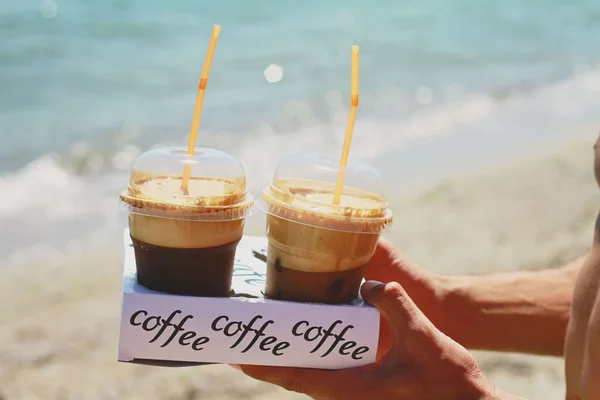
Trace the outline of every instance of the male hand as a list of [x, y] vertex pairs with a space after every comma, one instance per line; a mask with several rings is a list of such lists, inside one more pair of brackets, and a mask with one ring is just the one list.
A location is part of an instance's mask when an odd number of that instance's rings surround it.
[[401, 285], [394, 282], [386, 284], [370, 281], [363, 285], [361, 292], [365, 301], [377, 307], [391, 328], [391, 346], [384, 356], [373, 364], [364, 367], [341, 370], [325, 370], [253, 366], [242, 366], [243, 372], [254, 378], [278, 385], [288, 390], [306, 394], [317, 400], [409, 399], [414, 400], [424, 399], [445, 400], [494, 399], [509, 398], [494, 392], [493, 388], [487, 381], [469, 352], [464, 348], [439, 331], [416, 306]]
[[[420, 268], [416, 264], [394, 247], [392, 243], [384, 239], [380, 239], [374, 255], [368, 263], [364, 279], [378, 281], [386, 283], [391, 282], [398, 282], [416, 305], [431, 322], [441, 331], [460, 343], [465, 335], [464, 329], [468, 330], [468, 323], [462, 316], [465, 307], [456, 296], [452, 296], [452, 290], [456, 285], [454, 278], [441, 276]], [[378, 357], [383, 355], [391, 346], [392, 337], [390, 328], [386, 320], [382, 317], [378, 353]]]

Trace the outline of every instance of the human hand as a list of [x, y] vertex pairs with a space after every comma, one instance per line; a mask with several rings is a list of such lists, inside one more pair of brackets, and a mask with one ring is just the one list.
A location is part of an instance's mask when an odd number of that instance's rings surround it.
[[[465, 310], [465, 303], [453, 295], [453, 290], [457, 285], [458, 280], [454, 278], [441, 276], [420, 268], [400, 251], [388, 240], [380, 239], [375, 252], [367, 266], [364, 279], [384, 282], [398, 282], [416, 305], [431, 322], [441, 331], [460, 343], [466, 335], [464, 331], [469, 329], [467, 321], [462, 316]], [[386, 320], [382, 317], [378, 353], [378, 357], [382, 356], [391, 347], [392, 339], [391, 330]]]
[[364, 300], [378, 308], [391, 327], [392, 341], [389, 351], [375, 363], [364, 367], [341, 370], [325, 370], [256, 366], [245, 365], [241, 367], [244, 373], [254, 378], [278, 385], [288, 390], [306, 394], [317, 400], [409, 399], [413, 400], [426, 399], [464, 400], [469, 399], [493, 399], [508, 398], [495, 392], [481, 372], [475, 361], [467, 350], [439, 331], [416, 306], [401, 285], [395, 282], [384, 284], [379, 282], [369, 281], [360, 289]]

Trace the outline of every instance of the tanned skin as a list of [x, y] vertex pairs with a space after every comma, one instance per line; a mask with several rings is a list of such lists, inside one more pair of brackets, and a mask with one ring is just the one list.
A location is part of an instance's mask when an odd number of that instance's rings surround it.
[[[378, 362], [365, 367], [336, 371], [253, 366], [241, 366], [243, 372], [253, 377], [308, 395], [317, 400], [400, 399], [496, 399], [505, 400], [518, 398], [496, 389], [484, 376], [467, 349], [478, 349], [564, 356], [567, 387], [566, 400], [600, 400], [600, 215], [598, 215], [590, 252], [561, 268], [532, 272], [527, 271], [477, 276], [444, 277], [434, 274], [412, 262], [389, 242], [381, 240], [366, 272], [367, 281], [362, 288], [363, 299], [380, 310], [382, 317]], [[600, 186], [600, 147], [598, 142], [595, 147], [594, 172]]]

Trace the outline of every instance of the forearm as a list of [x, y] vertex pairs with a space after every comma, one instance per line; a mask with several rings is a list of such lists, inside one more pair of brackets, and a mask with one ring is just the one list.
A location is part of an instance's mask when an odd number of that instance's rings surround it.
[[476, 277], [472, 276], [448, 278], [444, 301], [444, 308], [450, 310], [456, 324], [460, 324], [451, 329], [451, 336], [467, 348], [502, 351], [509, 351], [562, 356], [566, 331], [570, 313], [574, 286], [578, 271], [583, 261], [583, 257], [560, 269], [532, 272], [517, 272]]

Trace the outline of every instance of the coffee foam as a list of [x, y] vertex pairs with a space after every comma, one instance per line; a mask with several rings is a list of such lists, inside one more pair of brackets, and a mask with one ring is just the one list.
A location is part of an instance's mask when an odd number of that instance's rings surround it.
[[263, 191], [262, 196], [266, 212], [284, 219], [327, 229], [352, 232], [379, 233], [388, 227], [392, 221], [392, 214], [383, 198], [371, 193], [358, 189], [345, 187], [338, 206], [333, 203], [335, 186], [326, 182], [314, 181], [303, 179], [283, 179], [275, 181]]
[[129, 218], [130, 234], [136, 239], [152, 245], [173, 248], [204, 248], [220, 246], [240, 240], [243, 232], [244, 219], [239, 219], [228, 221], [201, 221], [167, 218], [130, 213]]
[[228, 205], [231, 203], [221, 198], [239, 194], [238, 189], [234, 183], [226, 180], [211, 178], [191, 178], [188, 183], [188, 191], [185, 195], [181, 188], [183, 180], [179, 177], [158, 177], [160, 178], [145, 179], [129, 188], [135, 193], [134, 197], [151, 199], [158, 201], [174, 203], [182, 205], [186, 205], [198, 198], [209, 198], [213, 197], [221, 200], [214, 205]]
[[334, 204], [334, 193], [324, 188], [314, 188], [302, 186], [300, 183], [295, 184], [291, 183], [282, 183], [292, 196], [291, 200], [291, 205], [301, 205], [303, 200], [311, 203], [311, 211], [316, 212], [320, 211], [327, 212], [331, 212], [335, 214], [343, 214], [342, 209], [347, 208], [358, 210], [370, 211], [375, 214], [386, 208], [385, 201], [367, 193], [361, 195], [358, 193], [345, 194], [340, 197], [340, 203], [337, 208], [330, 211], [330, 206]]
[[337, 231], [293, 222], [271, 215], [267, 215], [267, 234], [270, 247], [268, 253], [269, 261], [274, 263], [278, 259], [281, 266], [291, 269], [307, 272], [338, 272], [360, 267], [365, 265], [373, 255], [380, 234]]
[[131, 181], [127, 190], [120, 195], [122, 202], [126, 204], [131, 212], [142, 214], [184, 219], [208, 219], [218, 221], [224, 221], [242, 218], [250, 214], [253, 209], [253, 197], [245, 191], [245, 178], [241, 177], [231, 180], [212, 178], [192, 177], [189, 182], [187, 194], [181, 190], [182, 177], [158, 176], [150, 176], [137, 171], [131, 174], [136, 178]]

